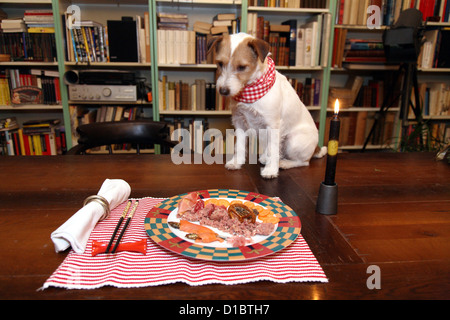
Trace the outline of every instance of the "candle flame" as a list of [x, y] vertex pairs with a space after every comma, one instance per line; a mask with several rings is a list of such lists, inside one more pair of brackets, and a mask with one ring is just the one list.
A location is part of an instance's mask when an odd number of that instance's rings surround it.
[[334, 113], [337, 114], [339, 113], [339, 101], [340, 100], [336, 99], [334, 109]]

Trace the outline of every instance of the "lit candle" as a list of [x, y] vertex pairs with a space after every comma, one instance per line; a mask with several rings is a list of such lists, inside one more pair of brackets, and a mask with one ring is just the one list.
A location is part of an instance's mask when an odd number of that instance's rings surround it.
[[335, 185], [335, 178], [336, 168], [338, 149], [339, 139], [340, 121], [338, 116], [339, 110], [339, 102], [337, 98], [336, 100], [334, 110], [334, 114], [331, 120], [330, 126], [328, 146], [328, 153], [327, 158], [325, 179], [324, 184], [327, 185]]

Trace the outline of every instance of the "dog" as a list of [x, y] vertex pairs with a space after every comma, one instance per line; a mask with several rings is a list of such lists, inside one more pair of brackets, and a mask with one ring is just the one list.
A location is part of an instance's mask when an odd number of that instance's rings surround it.
[[276, 71], [269, 49], [269, 43], [244, 33], [216, 37], [208, 43], [208, 53], [215, 49], [215, 60], [219, 76], [216, 82], [216, 88], [220, 95], [230, 98], [230, 107], [232, 114], [232, 123], [236, 130], [236, 142], [234, 155], [225, 165], [228, 170], [238, 170], [245, 162], [246, 153], [238, 152], [246, 149], [246, 133], [249, 128], [258, 131], [264, 129], [268, 134], [259, 137], [259, 142], [263, 151], [258, 160], [265, 166], [261, 168], [261, 177], [269, 179], [277, 177], [280, 169], [287, 169], [302, 166], [308, 166], [310, 160], [313, 156], [319, 158], [324, 156], [328, 152], [326, 147], [318, 148], [318, 131], [311, 115], [285, 76]]

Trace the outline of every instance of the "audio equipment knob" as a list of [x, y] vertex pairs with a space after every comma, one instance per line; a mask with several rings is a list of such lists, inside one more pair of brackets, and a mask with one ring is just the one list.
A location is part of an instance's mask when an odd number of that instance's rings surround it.
[[102, 91], [103, 96], [107, 97], [111, 96], [112, 92], [110, 88], [104, 88]]

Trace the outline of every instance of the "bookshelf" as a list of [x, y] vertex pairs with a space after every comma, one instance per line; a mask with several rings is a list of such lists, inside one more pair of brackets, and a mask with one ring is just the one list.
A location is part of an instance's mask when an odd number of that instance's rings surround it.
[[[363, 78], [365, 87], [376, 81], [383, 83], [386, 91], [388, 80], [398, 69], [399, 65], [389, 65], [382, 61], [378, 62], [374, 50], [372, 53], [364, 52], [369, 58], [357, 57], [356, 51], [352, 53], [353, 45], [359, 41], [372, 44], [381, 41], [382, 34], [398, 17], [401, 11], [410, 8], [417, 8], [422, 12], [425, 18], [433, 15], [440, 16], [439, 22], [433, 22], [427, 21], [426, 32], [434, 29], [437, 34], [449, 27], [447, 1], [417, 1], [411, 0], [401, 1], [368, 1], [368, 3], [378, 5], [381, 9], [381, 25], [377, 28], [367, 27], [368, 16], [364, 9], [364, 1], [339, 1], [336, 4], [335, 36], [333, 45], [334, 59], [332, 63], [330, 91], [333, 86], [342, 87], [348, 78], [356, 75]], [[406, 137], [416, 126], [420, 128], [418, 123], [410, 116], [406, 122], [399, 119], [401, 112], [399, 107], [400, 103], [396, 103], [388, 109], [388, 111], [375, 140], [369, 142], [368, 149], [377, 149], [390, 148], [396, 150], [401, 150], [401, 145]], [[440, 83], [447, 93], [443, 94], [440, 98], [447, 99], [447, 109], [449, 103], [448, 98], [442, 97], [448, 94], [450, 82], [448, 75], [450, 70], [446, 68], [438, 67], [436, 58], [432, 58], [434, 65], [421, 65], [424, 46], [418, 59], [418, 78], [421, 103], [424, 105], [429, 93], [423, 87], [429, 83]], [[439, 130], [440, 140], [449, 139], [449, 127], [450, 113], [429, 115], [423, 106], [422, 117], [436, 134]], [[356, 103], [345, 111], [349, 114], [355, 114], [361, 117], [365, 115], [367, 119], [366, 130], [366, 136], [374, 119], [377, 115], [379, 101], [374, 105], [367, 101], [363, 103], [365, 108], [358, 107]], [[355, 142], [345, 145], [346, 136], [343, 137], [344, 144], [340, 149], [349, 150], [360, 150], [363, 146]], [[433, 52], [439, 52], [440, 46], [433, 43]], [[429, 133], [424, 133], [419, 134], [426, 140]], [[368, 99], [370, 99], [370, 90], [366, 90]], [[381, 90], [377, 88], [372, 90], [372, 96], [375, 90]]]
[[[196, 79], [202, 79], [209, 83], [215, 83], [216, 67], [212, 61], [176, 61], [160, 60], [161, 44], [158, 32], [159, 14], [164, 12], [180, 14], [186, 14], [189, 32], [193, 30], [196, 21], [213, 23], [216, 13], [233, 13], [239, 21], [240, 30], [251, 33], [255, 30], [255, 23], [260, 16], [274, 26], [281, 25], [286, 21], [295, 20], [300, 27], [315, 19], [329, 22], [323, 30], [327, 29], [328, 33], [321, 33], [319, 56], [314, 64], [280, 63], [276, 67], [298, 87], [319, 83], [321, 89], [313, 101], [305, 103], [319, 127], [319, 140], [322, 145], [327, 143], [327, 118], [330, 114], [329, 99], [333, 99], [332, 88], [343, 88], [350, 77], [359, 76], [363, 78], [364, 86], [388, 76], [397, 66], [341, 63], [336, 64], [336, 57], [343, 54], [343, 47], [336, 49], [339, 40], [343, 46], [346, 39], [361, 37], [378, 40], [387, 27], [384, 22], [379, 29], [370, 30], [364, 24], [364, 9], [362, 5], [356, 9], [355, 4], [377, 4], [376, 0], [367, 1], [341, 0], [303, 1], [310, 7], [295, 8], [296, 1], [289, 1], [294, 7], [264, 6], [264, 2], [257, 0], [119, 0], [114, 2], [103, 0], [81, 0], [75, 1], [53, 0], [6, 1], [0, 0], [0, 8], [11, 15], [20, 16], [28, 9], [51, 9], [54, 17], [55, 54], [53, 61], [38, 62], [20, 61], [0, 62], [0, 70], [13, 69], [26, 70], [30, 68], [50, 70], [58, 73], [60, 81], [60, 104], [0, 105], [0, 118], [17, 117], [19, 124], [29, 120], [58, 118], [69, 132], [74, 131], [77, 125], [74, 121], [73, 112], [74, 106], [88, 112], [98, 110], [105, 106], [129, 108], [136, 107], [141, 116], [160, 121], [179, 121], [202, 120], [213, 128], [218, 128], [222, 131], [231, 127], [230, 112], [225, 107], [213, 108], [174, 108], [160, 107], [163, 100], [167, 100], [160, 91], [160, 80], [165, 78], [167, 82], [194, 84]], [[97, 22], [105, 26], [108, 20], [119, 20], [124, 16], [145, 18], [147, 12], [150, 32], [148, 36], [149, 51], [145, 53], [150, 59], [137, 62], [75, 61], [69, 54], [65, 23], [62, 17], [69, 5], [77, 5], [81, 11], [81, 20]], [[62, 80], [67, 71], [92, 70], [130, 70], [142, 77], [151, 89], [153, 101], [149, 102], [142, 99], [134, 103], [108, 103], [69, 101], [67, 85]], [[450, 67], [441, 68], [419, 67], [419, 83], [437, 82], [449, 85]], [[438, 5], [435, 10], [443, 17], [440, 21], [427, 23], [429, 28], [447, 31], [450, 27], [447, 11], [447, 0], [431, 1]], [[375, 115], [377, 108], [357, 104], [341, 111], [344, 117], [354, 117], [366, 113]], [[424, 115], [424, 119], [428, 119], [444, 128], [448, 127], [449, 115]], [[370, 149], [395, 147], [396, 143], [387, 142], [370, 144]], [[67, 149], [74, 145], [76, 137], [66, 134]], [[340, 145], [342, 150], [360, 150], [360, 145]], [[391, 107], [388, 112], [397, 120], [399, 111], [398, 107]], [[391, 137], [399, 137], [399, 123], [395, 122]], [[404, 8], [421, 2], [412, 0], [402, 2]], [[344, 7], [357, 11], [348, 11], [344, 22]], [[381, 2], [387, 4], [394, 2], [390, 0]], [[393, 14], [400, 13], [398, 6]], [[309, 100], [302, 95], [302, 100]]]

